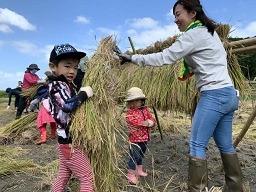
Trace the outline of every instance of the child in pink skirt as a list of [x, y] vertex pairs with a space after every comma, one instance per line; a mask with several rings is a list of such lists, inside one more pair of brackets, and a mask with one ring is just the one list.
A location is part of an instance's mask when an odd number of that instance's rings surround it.
[[51, 115], [49, 111], [46, 109], [49, 109], [49, 101], [48, 86], [49, 85], [45, 84], [38, 88], [37, 93], [37, 97], [31, 103], [29, 108], [33, 109], [34, 110], [38, 104], [39, 102], [39, 111], [38, 111], [36, 123], [38, 128], [40, 132], [40, 138], [37, 142], [36, 140], [36, 144], [40, 145], [41, 144], [46, 143], [47, 139], [47, 130], [46, 128], [47, 124], [50, 124], [51, 130], [51, 137], [52, 139], [56, 138], [56, 130], [57, 128], [56, 123], [54, 119]]
[[36, 124], [37, 122], [37, 128], [39, 129], [40, 133], [40, 140], [35, 143], [39, 145], [45, 143], [46, 143], [47, 139], [47, 132], [46, 128], [47, 124], [50, 124], [51, 130], [51, 138], [54, 139], [56, 138], [56, 123], [52, 116], [50, 115], [49, 110], [48, 112], [44, 106], [44, 103], [48, 103], [46, 102], [42, 102], [42, 104], [40, 106], [39, 111], [37, 117]]

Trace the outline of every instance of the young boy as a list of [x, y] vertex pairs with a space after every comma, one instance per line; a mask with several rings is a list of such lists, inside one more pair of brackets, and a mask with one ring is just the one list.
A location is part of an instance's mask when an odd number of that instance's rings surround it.
[[43, 105], [51, 114], [57, 123], [57, 127], [59, 159], [59, 170], [58, 175], [52, 186], [52, 192], [59, 192], [64, 191], [66, 185], [71, 175], [72, 174], [80, 180], [80, 191], [93, 192], [93, 179], [92, 170], [88, 156], [77, 146], [71, 147], [72, 140], [69, 132], [69, 128], [71, 120], [71, 112], [75, 111], [78, 106], [79, 106], [89, 98], [93, 96], [92, 88], [89, 86], [81, 88], [79, 93], [76, 95], [73, 82], [77, 74], [78, 65], [81, 58], [87, 55], [83, 52], [79, 52], [72, 46], [68, 44], [63, 44], [59, 45], [56, 45], [51, 52], [49, 62], [49, 66], [53, 75], [49, 80], [49, 99], [44, 101]]

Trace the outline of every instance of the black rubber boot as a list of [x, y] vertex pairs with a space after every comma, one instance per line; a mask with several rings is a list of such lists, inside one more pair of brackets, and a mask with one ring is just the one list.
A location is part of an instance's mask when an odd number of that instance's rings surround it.
[[226, 154], [222, 153], [221, 156], [223, 164], [225, 175], [225, 184], [223, 192], [243, 192], [242, 181], [242, 174], [241, 169], [237, 155], [238, 154]]
[[188, 188], [189, 192], [198, 192], [203, 191], [206, 189], [204, 188], [208, 186], [208, 177], [207, 162], [206, 160], [198, 159], [190, 157], [189, 160], [188, 180]]

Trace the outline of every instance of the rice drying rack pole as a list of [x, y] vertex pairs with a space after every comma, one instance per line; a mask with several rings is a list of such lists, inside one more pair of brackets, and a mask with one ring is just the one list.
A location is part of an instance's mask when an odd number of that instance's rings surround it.
[[232, 48], [232, 50], [231, 48], [232, 53], [238, 54], [247, 53], [254, 53], [252, 52], [256, 53], [256, 37], [251, 37], [253, 38], [244, 39], [236, 41], [232, 41], [228, 43], [228, 46]]
[[136, 54], [136, 51], [132, 40], [131, 37], [128, 37], [128, 39], [130, 43], [133, 53], [134, 54]]
[[[153, 110], [157, 125], [160, 135], [162, 141], [163, 140], [163, 136], [162, 131], [159, 120], [157, 112], [155, 107], [153, 106], [152, 108]], [[128, 37], [128, 39], [130, 43], [131, 47], [133, 51], [133, 54], [136, 54], [136, 51], [132, 40], [131, 37]]]

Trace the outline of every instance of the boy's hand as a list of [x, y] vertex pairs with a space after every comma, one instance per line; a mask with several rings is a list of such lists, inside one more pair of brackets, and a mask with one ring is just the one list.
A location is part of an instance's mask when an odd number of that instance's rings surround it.
[[87, 92], [86, 93], [88, 97], [89, 98], [93, 96], [93, 91], [91, 87], [89, 86], [85, 86], [87, 87], [81, 87], [80, 90], [81, 91]]

